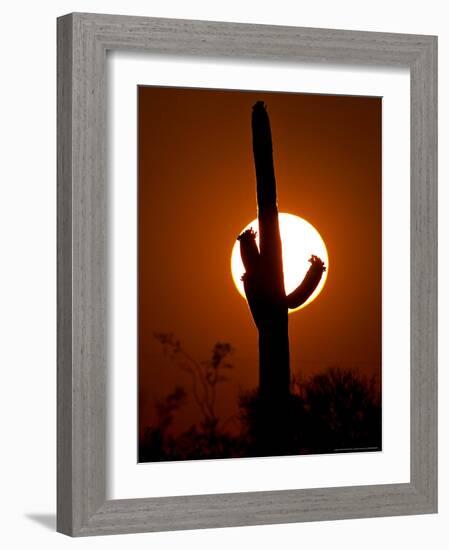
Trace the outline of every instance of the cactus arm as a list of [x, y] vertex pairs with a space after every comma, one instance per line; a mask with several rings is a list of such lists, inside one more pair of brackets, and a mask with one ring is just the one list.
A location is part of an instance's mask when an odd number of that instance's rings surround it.
[[240, 244], [240, 252], [245, 271], [242, 278], [245, 293], [251, 313], [257, 326], [259, 325], [261, 310], [260, 264], [260, 256], [256, 241], [256, 233], [250, 228], [237, 237]]
[[309, 260], [311, 264], [303, 280], [297, 288], [291, 293], [286, 298], [288, 309], [294, 309], [305, 303], [315, 290], [321, 279], [323, 273], [326, 269], [321, 259], [314, 255], [313, 254]]
[[260, 328], [261, 320], [263, 317], [263, 302], [261, 298], [260, 285], [259, 279], [257, 274], [251, 274], [247, 272], [242, 277], [245, 293], [247, 299], [248, 305], [255, 323], [256, 327]]
[[259, 265], [260, 257], [258, 248], [255, 240], [256, 238], [256, 234], [251, 228], [245, 231], [236, 238], [240, 244], [240, 251], [241, 257], [246, 273], [255, 273]]

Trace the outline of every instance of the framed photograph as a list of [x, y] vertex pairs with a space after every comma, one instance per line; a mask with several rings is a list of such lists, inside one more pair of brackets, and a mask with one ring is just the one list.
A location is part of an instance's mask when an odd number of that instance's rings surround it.
[[430, 36], [192, 21], [91, 14], [69, 14], [58, 19], [58, 532], [76, 536], [430, 513], [437, 512], [437, 38]]

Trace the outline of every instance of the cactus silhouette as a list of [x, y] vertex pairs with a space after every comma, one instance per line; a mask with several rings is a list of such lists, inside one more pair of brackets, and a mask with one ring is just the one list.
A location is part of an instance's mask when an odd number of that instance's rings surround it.
[[277, 401], [288, 398], [290, 392], [289, 340], [288, 333], [288, 309], [297, 308], [307, 300], [316, 288], [326, 268], [321, 259], [313, 255], [309, 260], [311, 264], [303, 281], [292, 293], [286, 295], [284, 284], [282, 252], [279, 224], [270, 122], [264, 102], [259, 101], [253, 106], [252, 117], [252, 128], [253, 150], [256, 176], [259, 236], [259, 248], [256, 242], [256, 233], [250, 228], [237, 237], [240, 244], [240, 252], [245, 271], [242, 278], [247, 301], [259, 334], [259, 394], [264, 400]]

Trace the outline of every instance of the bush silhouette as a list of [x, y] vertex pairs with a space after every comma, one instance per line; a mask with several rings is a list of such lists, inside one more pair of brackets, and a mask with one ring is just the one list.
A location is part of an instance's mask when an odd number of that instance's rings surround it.
[[368, 380], [356, 372], [348, 369], [330, 368], [325, 373], [314, 376], [304, 387], [303, 396], [306, 408], [305, 431], [304, 440], [311, 449], [324, 451], [331, 450], [351, 450], [355, 448], [380, 448], [381, 443], [381, 413], [380, 396], [377, 392], [374, 378]]
[[[159, 335], [155, 336], [173, 360], [174, 367], [184, 370], [192, 376], [190, 390], [178, 386], [163, 399], [155, 403], [157, 421], [146, 429], [139, 443], [139, 462], [171, 460], [212, 459], [220, 458], [291, 455], [333, 452], [342, 452], [381, 449], [381, 406], [378, 386], [374, 378], [368, 379], [355, 370], [340, 368], [329, 368], [302, 382], [294, 380], [291, 391], [286, 399], [270, 410], [257, 388], [243, 393], [239, 396], [238, 404], [240, 429], [237, 435], [227, 431], [227, 419], [220, 419], [215, 410], [215, 400], [220, 389], [229, 377], [223, 374], [233, 370], [227, 359], [232, 349], [229, 344], [218, 343], [213, 347], [210, 358], [206, 361], [197, 361], [184, 351], [179, 341], [172, 335]], [[175, 435], [169, 430], [175, 417], [192, 396], [198, 411], [198, 421], [182, 433]], [[214, 399], [210, 399], [214, 387]], [[206, 394], [209, 402], [205, 404]]]
[[[167, 460], [183, 460], [195, 458], [224, 458], [238, 455], [239, 451], [235, 447], [240, 441], [226, 433], [225, 426], [229, 419], [221, 420], [216, 413], [217, 392], [222, 384], [228, 381], [228, 373], [233, 367], [227, 360], [233, 349], [228, 343], [218, 342], [214, 345], [209, 360], [198, 361], [186, 351], [172, 333], [155, 333], [155, 337], [161, 344], [165, 353], [169, 356], [176, 368], [188, 374], [190, 379], [190, 388], [188, 392], [182, 387], [177, 387], [162, 400], [155, 403], [158, 421], [154, 426], [147, 427], [139, 444], [139, 462]], [[198, 410], [198, 422], [179, 435], [173, 436], [170, 432], [174, 414], [185, 405], [190, 395]]]

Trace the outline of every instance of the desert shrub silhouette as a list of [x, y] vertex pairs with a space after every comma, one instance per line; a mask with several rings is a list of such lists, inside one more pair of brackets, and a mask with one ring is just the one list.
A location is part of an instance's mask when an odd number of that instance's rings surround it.
[[[167, 460], [183, 460], [195, 458], [224, 458], [239, 455], [237, 447], [241, 441], [227, 433], [226, 426], [230, 419], [221, 420], [216, 411], [217, 392], [221, 385], [229, 380], [227, 372], [234, 368], [227, 359], [233, 350], [229, 343], [218, 342], [214, 345], [209, 360], [199, 361], [189, 354], [181, 345], [180, 341], [171, 333], [155, 333], [155, 337], [161, 344], [165, 353], [169, 356], [176, 368], [188, 374], [190, 381], [190, 388], [188, 392], [179, 385], [161, 401], [155, 403], [158, 420], [156, 424], [145, 429], [144, 435], [139, 445], [139, 462]], [[175, 413], [185, 405], [190, 396], [198, 410], [198, 421], [182, 433], [174, 436], [170, 431]]]
[[332, 368], [321, 374], [318, 374], [305, 384], [303, 396], [306, 407], [306, 413], [304, 421], [304, 442], [315, 451], [337, 450], [342, 451], [357, 448], [381, 448], [381, 409], [380, 394], [374, 378], [368, 379], [355, 371], [339, 368]]
[[[375, 378], [369, 379], [355, 370], [333, 367], [313, 376], [301, 383], [295, 384], [280, 418], [267, 412], [256, 390], [242, 395], [240, 401], [241, 418], [249, 455], [284, 454], [302, 454], [381, 449], [381, 402]], [[273, 431], [279, 430], [281, 435], [276, 439], [268, 443], [263, 435], [267, 422]]]
[[[291, 391], [279, 409], [268, 410], [257, 388], [240, 394], [237, 405], [239, 426], [237, 433], [227, 430], [227, 419], [221, 419], [213, 407], [205, 405], [206, 386], [214, 385], [215, 399], [228, 378], [233, 366], [227, 361], [232, 348], [229, 344], [218, 343], [213, 347], [210, 359], [206, 361], [197, 361], [188, 354], [174, 336], [157, 334], [157, 338], [173, 361], [174, 368], [181, 369], [191, 374], [191, 384], [189, 389], [178, 386], [163, 399], [155, 403], [157, 421], [152, 425], [147, 427], [139, 443], [139, 462], [175, 460], [208, 459], [265, 456], [294, 455], [381, 449], [381, 408], [379, 385], [374, 378], [369, 379], [355, 370], [333, 367], [302, 381], [294, 380]], [[198, 421], [181, 433], [175, 434], [170, 430], [175, 417], [189, 401], [192, 397], [198, 411]], [[197, 390], [200, 385], [203, 389], [202, 393]], [[271, 438], [266, 437], [267, 431], [271, 434]]]

